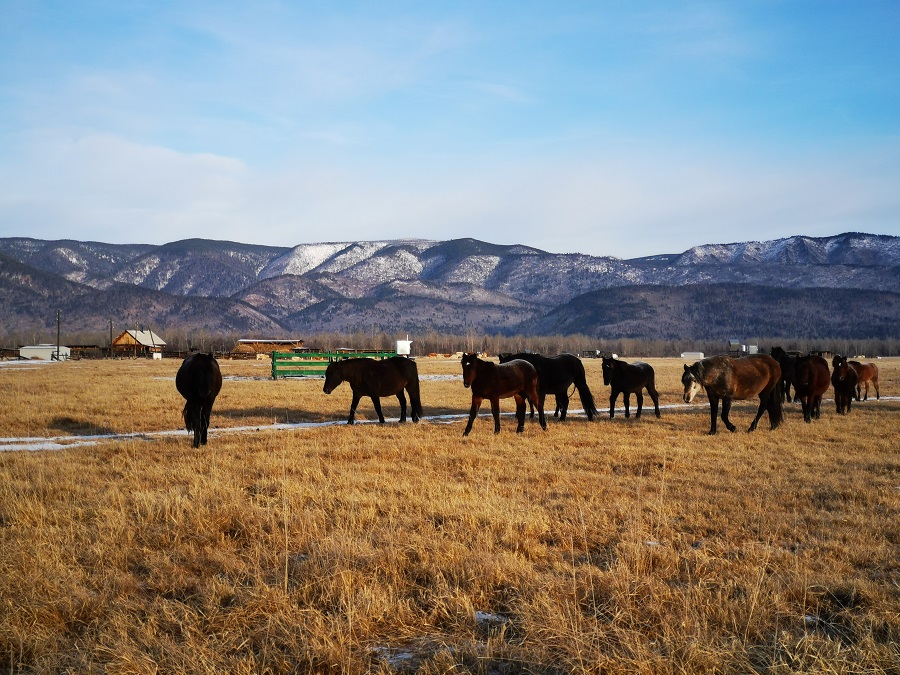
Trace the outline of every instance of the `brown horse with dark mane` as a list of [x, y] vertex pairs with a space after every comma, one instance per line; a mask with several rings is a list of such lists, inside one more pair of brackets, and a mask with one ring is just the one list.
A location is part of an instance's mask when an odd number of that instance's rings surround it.
[[537, 369], [528, 361], [517, 359], [500, 365], [479, 359], [476, 354], [465, 353], [462, 358], [463, 385], [472, 390], [472, 402], [468, 422], [463, 435], [467, 436], [470, 432], [482, 401], [487, 398], [491, 403], [495, 435], [500, 432], [499, 399], [513, 397], [516, 403], [517, 433], [524, 431], [526, 399], [538, 409], [540, 427], [546, 431], [546, 423], [543, 407], [543, 401], [539, 393], [539, 379]]
[[501, 354], [498, 361], [502, 364], [518, 359], [526, 360], [536, 368], [539, 376], [539, 394], [543, 403], [548, 393], [556, 396], [556, 411], [553, 415], [559, 414], [560, 420], [565, 421], [569, 402], [568, 387], [573, 386], [578, 391], [587, 419], [592, 421], [597, 412], [592, 393], [587, 384], [584, 366], [579, 358], [571, 354], [562, 354], [550, 357], [532, 353], [519, 353], [515, 354]]
[[424, 412], [421, 403], [417, 366], [414, 361], [404, 357], [397, 356], [382, 360], [367, 358], [352, 358], [333, 361], [327, 366], [323, 391], [328, 395], [345, 380], [352, 389], [352, 400], [347, 424], [354, 424], [356, 410], [362, 397], [367, 396], [371, 398], [380, 423], [385, 422], [379, 397], [397, 396], [400, 406], [400, 423], [406, 422], [407, 406], [404, 388], [409, 395], [412, 421], [417, 423]]
[[849, 364], [845, 356], [835, 355], [832, 361], [832, 366], [831, 383], [835, 393], [836, 410], [838, 414], [843, 415], [850, 412], [851, 407], [851, 403], [856, 393], [858, 381], [858, 377], [856, 371]]
[[625, 413], [626, 418], [630, 417], [629, 404], [630, 394], [635, 393], [637, 402], [636, 420], [641, 417], [643, 398], [642, 391], [645, 387], [654, 404], [656, 418], [660, 418], [659, 401], [659, 394], [655, 387], [655, 373], [651, 365], [641, 361], [630, 363], [613, 358], [603, 357], [602, 362], [602, 369], [604, 385], [611, 387], [609, 417], [614, 418], [615, 403], [620, 393], [623, 394]]
[[830, 382], [830, 373], [827, 362], [824, 358], [818, 355], [811, 354], [797, 359], [792, 383], [795, 390], [795, 400], [800, 399], [805, 422], [810, 423], [813, 418], [819, 419], [822, 395], [828, 390]]
[[764, 411], [768, 412], [771, 430], [777, 428], [783, 420], [783, 412], [780, 388], [781, 370], [779, 364], [771, 356], [758, 354], [737, 358], [726, 356], [716, 356], [703, 359], [690, 366], [685, 364], [682, 379], [684, 387], [683, 401], [690, 403], [702, 387], [705, 391], [710, 403], [711, 421], [709, 435], [716, 434], [719, 400], [722, 404], [721, 419], [730, 432], [734, 432], [737, 428], [729, 421], [729, 414], [733, 400], [744, 400], [758, 396], [760, 401], [756, 415], [748, 430], [754, 431]]
[[872, 363], [862, 363], [858, 361], [848, 361], [848, 364], [856, 371], [858, 379], [858, 385], [855, 393], [857, 401], [860, 401], [863, 386], [865, 386], [865, 396], [862, 400], [867, 400], [870, 381], [873, 385], [875, 390], [877, 400], [880, 400], [879, 384], [878, 379], [878, 368], [876, 364]]
[[215, 400], [221, 389], [222, 377], [217, 361], [212, 353], [195, 353], [184, 359], [176, 375], [176, 388], [186, 401], [182, 414], [186, 430], [193, 433], [192, 447], [197, 448], [201, 445], [206, 445], [211, 411]]

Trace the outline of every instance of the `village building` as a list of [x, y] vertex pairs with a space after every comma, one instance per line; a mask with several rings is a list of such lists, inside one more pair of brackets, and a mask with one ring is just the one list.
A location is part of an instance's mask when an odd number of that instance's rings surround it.
[[[42, 344], [38, 345], [24, 346], [19, 349], [19, 357], [24, 359], [47, 360], [66, 360], [70, 358], [71, 354], [70, 348], [65, 346], [60, 345], [58, 349], [56, 344]], [[59, 355], [57, 359], [57, 349]]]
[[284, 352], [289, 352], [303, 349], [304, 341], [300, 339], [270, 339], [248, 338], [246, 339], [240, 339], [232, 351], [232, 356], [239, 358], [260, 358], [261, 356], [270, 355], [273, 351]]
[[114, 356], [147, 356], [159, 354], [153, 358], [160, 358], [166, 343], [162, 338], [150, 330], [126, 330], [112, 341], [112, 351]]

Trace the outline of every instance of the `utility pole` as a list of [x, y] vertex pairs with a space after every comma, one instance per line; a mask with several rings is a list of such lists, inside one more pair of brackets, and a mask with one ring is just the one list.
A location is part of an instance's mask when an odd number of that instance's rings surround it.
[[113, 352], [113, 336], [112, 319], [109, 319], [109, 356], [111, 359]]
[[60, 355], [60, 330], [61, 316], [61, 312], [58, 308], [57, 313], [57, 329], [56, 352], [56, 360], [59, 361], [61, 360]]

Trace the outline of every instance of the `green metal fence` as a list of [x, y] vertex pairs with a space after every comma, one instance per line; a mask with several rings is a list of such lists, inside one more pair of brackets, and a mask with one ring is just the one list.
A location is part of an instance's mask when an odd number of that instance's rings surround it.
[[396, 351], [372, 351], [350, 352], [340, 351], [336, 352], [272, 352], [272, 379], [291, 377], [324, 377], [329, 362], [352, 358], [371, 358], [384, 359], [397, 356]]

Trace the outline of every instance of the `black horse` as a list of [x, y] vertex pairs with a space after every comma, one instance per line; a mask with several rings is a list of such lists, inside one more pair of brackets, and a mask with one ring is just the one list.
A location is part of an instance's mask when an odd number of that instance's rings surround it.
[[611, 387], [609, 415], [611, 419], [614, 417], [615, 403], [620, 393], [623, 394], [626, 419], [630, 416], [629, 405], [630, 394], [635, 393], [637, 402], [636, 420], [641, 417], [643, 398], [642, 391], [645, 387], [654, 404], [656, 418], [661, 418], [659, 407], [659, 394], [655, 387], [655, 373], [651, 365], [641, 361], [636, 361], [630, 364], [622, 360], [604, 357], [602, 361], [602, 368], [604, 385]]
[[407, 405], [404, 390], [409, 394], [412, 422], [418, 422], [423, 413], [421, 402], [417, 367], [415, 362], [407, 358], [398, 356], [382, 360], [367, 358], [351, 358], [332, 362], [327, 366], [323, 389], [324, 393], [329, 394], [344, 381], [348, 382], [352, 390], [352, 401], [348, 420], [348, 424], [353, 424], [357, 407], [362, 397], [367, 396], [371, 398], [380, 423], [385, 423], [379, 397], [396, 396], [400, 404], [400, 422], [406, 422]]
[[573, 384], [578, 393], [588, 419], [592, 421], [597, 412], [593, 396], [587, 384], [584, 367], [580, 359], [571, 354], [563, 354], [553, 357], [547, 357], [534, 353], [500, 354], [500, 364], [519, 359], [524, 360], [532, 364], [538, 372], [539, 380], [539, 396], [542, 409], [547, 394], [555, 394], [560, 420], [565, 420], [569, 399], [568, 390]]
[[790, 391], [793, 384], [794, 374], [798, 358], [799, 357], [790, 355], [780, 346], [772, 347], [770, 352], [772, 357], [779, 363], [782, 373], [782, 402], [789, 402], [796, 401], [796, 390], [793, 399]]
[[222, 385], [222, 378], [218, 363], [212, 353], [196, 353], [184, 359], [176, 375], [176, 388], [186, 401], [182, 414], [186, 430], [193, 433], [192, 447], [196, 448], [207, 443], [207, 432], [209, 427], [211, 410]]

